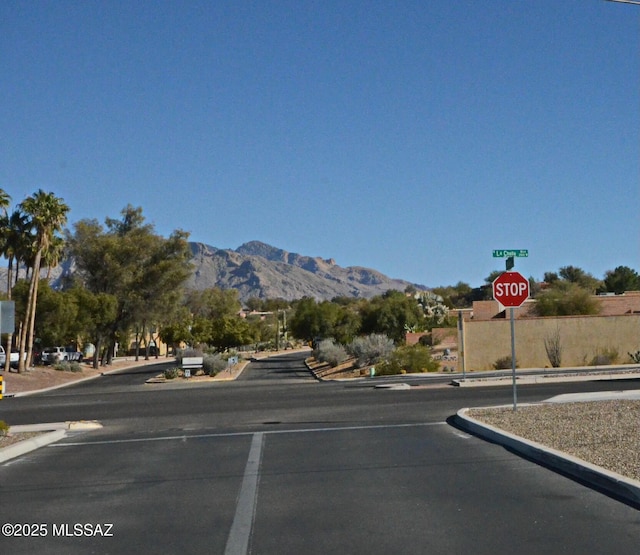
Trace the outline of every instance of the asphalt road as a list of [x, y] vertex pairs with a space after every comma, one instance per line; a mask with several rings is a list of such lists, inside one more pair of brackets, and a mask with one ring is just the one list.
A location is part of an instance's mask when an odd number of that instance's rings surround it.
[[[44, 394], [1, 401], [0, 416], [12, 424], [97, 418], [105, 426], [100, 430], [78, 434], [0, 466], [0, 524], [31, 524], [31, 528], [11, 527], [29, 537], [0, 538], [3, 553], [234, 554], [381, 554], [466, 553], [483, 554], [636, 553], [640, 537], [640, 518], [637, 510], [446, 424], [460, 407], [507, 404], [511, 402], [512, 388], [451, 388], [439, 384], [400, 391], [373, 389], [368, 381], [319, 383], [309, 378], [297, 355], [251, 364], [242, 381], [203, 385], [143, 384], [153, 369], [111, 376]], [[523, 386], [518, 392], [521, 403], [568, 392], [639, 388], [636, 381]]]

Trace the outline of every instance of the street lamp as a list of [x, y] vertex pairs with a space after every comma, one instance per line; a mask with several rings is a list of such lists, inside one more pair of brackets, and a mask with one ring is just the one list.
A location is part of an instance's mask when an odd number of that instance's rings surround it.
[[640, 5], [640, 1], [634, 0], [605, 0], [607, 1], [619, 3], [632, 4], [636, 5]]

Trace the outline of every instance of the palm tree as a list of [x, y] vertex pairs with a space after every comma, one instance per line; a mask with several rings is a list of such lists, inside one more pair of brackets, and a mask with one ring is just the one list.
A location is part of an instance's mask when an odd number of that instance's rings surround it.
[[54, 236], [51, 243], [46, 251], [43, 252], [42, 257], [42, 264], [47, 268], [47, 272], [46, 276], [47, 280], [51, 278], [51, 271], [58, 266], [64, 253], [64, 239], [58, 236]]
[[0, 189], [0, 212], [5, 216], [7, 216], [7, 210], [10, 204], [11, 198], [3, 189]]
[[0, 189], [0, 255], [4, 255], [8, 239], [9, 229], [9, 219], [7, 211], [10, 203], [10, 197], [4, 190]]
[[[9, 208], [11, 198], [4, 190], [0, 189], [0, 255], [6, 255], [9, 241], [10, 225], [7, 209]], [[12, 333], [9, 332], [7, 343], [7, 345], [4, 371], [7, 372], [10, 367], [10, 354], [12, 338]], [[11, 300], [10, 279], [8, 282], [8, 299]]]
[[[28, 217], [18, 208], [10, 215], [4, 246], [3, 254], [8, 259], [7, 282], [7, 295], [9, 300], [11, 299], [13, 286], [18, 283], [20, 276], [20, 265], [26, 266], [26, 275], [28, 279], [28, 270], [34, 258], [34, 247], [35, 237], [31, 229], [31, 225]], [[6, 352], [9, 352], [13, 344], [13, 329], [8, 334]], [[24, 322], [19, 322], [18, 335], [18, 342], [23, 330]], [[8, 362], [5, 368], [7, 372], [10, 367]]]
[[[44, 254], [55, 241], [56, 233], [61, 231], [67, 220], [67, 214], [69, 207], [52, 193], [46, 193], [41, 189], [36, 193], [26, 199], [20, 205], [21, 209], [29, 218], [29, 222], [35, 233], [35, 256], [32, 271], [23, 331], [20, 338], [20, 351], [19, 372], [24, 371], [26, 365], [30, 364], [34, 337], [33, 338], [41, 261]], [[25, 361], [24, 357], [25, 351], [27, 354]]]
[[2, 253], [8, 260], [7, 285], [8, 294], [10, 297], [12, 287], [14, 264], [15, 262], [15, 281], [17, 281], [20, 262], [25, 262], [27, 247], [31, 242], [28, 218], [17, 208], [8, 219], [8, 223], [4, 240]]

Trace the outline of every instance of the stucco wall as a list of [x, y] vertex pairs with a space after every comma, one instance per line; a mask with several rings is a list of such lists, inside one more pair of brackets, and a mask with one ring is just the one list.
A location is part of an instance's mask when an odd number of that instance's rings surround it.
[[[631, 362], [628, 353], [638, 351], [640, 347], [640, 314], [626, 314], [615, 316], [577, 316], [557, 318], [531, 318], [515, 320], [516, 355], [518, 368], [551, 367], [545, 348], [545, 339], [559, 333], [562, 356], [560, 365], [565, 367], [589, 365], [594, 357], [607, 351], [617, 351], [618, 355], [617, 364]], [[476, 321], [472, 320], [464, 322], [464, 345], [465, 367], [467, 371], [492, 369], [496, 360], [511, 354], [510, 320], [507, 318], [488, 321]]]

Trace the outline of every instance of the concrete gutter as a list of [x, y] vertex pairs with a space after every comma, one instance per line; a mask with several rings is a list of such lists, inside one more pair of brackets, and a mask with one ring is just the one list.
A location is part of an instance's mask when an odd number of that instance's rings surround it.
[[70, 421], [66, 422], [39, 424], [10, 426], [9, 434], [18, 433], [36, 433], [37, 435], [32, 437], [0, 449], [0, 464], [62, 439], [71, 433], [99, 429], [103, 425], [96, 421]]
[[[640, 372], [635, 371], [599, 371], [585, 372], [578, 374], [575, 373], [557, 374], [548, 373], [548, 374], [541, 373], [537, 375], [519, 375], [516, 371], [516, 384], [521, 385], [542, 384], [566, 382], [600, 381], [607, 380], [637, 379], [640, 378]], [[477, 377], [462, 379], [456, 379], [452, 380], [451, 385], [462, 387], [477, 387], [500, 386], [509, 385], [513, 383], [513, 376], [506, 374], [502, 376], [486, 377]]]
[[[454, 419], [455, 424], [465, 431], [481, 438], [500, 445], [536, 463], [570, 477], [595, 489], [605, 493], [634, 507], [640, 509], [640, 482], [592, 464], [571, 455], [509, 433], [473, 418], [468, 414], [470, 407], [459, 410]], [[566, 402], [566, 400], [555, 400], [555, 402]], [[580, 399], [586, 401], [592, 399]]]

